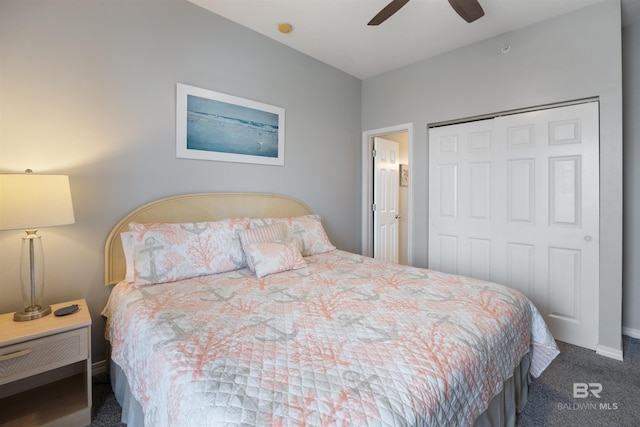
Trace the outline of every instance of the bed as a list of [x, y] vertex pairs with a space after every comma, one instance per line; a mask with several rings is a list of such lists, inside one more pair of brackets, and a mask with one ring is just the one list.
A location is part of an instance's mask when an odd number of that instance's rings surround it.
[[177, 196], [151, 202], [126, 215], [111, 231], [105, 244], [105, 284], [114, 286], [103, 314], [107, 320], [105, 335], [109, 343], [111, 384], [123, 410], [122, 421], [130, 426], [457, 426], [515, 426], [517, 413], [526, 405], [529, 378], [539, 376], [560, 351], [534, 304], [515, 290], [489, 282], [412, 267], [384, 263], [333, 247], [320, 220], [303, 202], [282, 195], [247, 193], [203, 193]]

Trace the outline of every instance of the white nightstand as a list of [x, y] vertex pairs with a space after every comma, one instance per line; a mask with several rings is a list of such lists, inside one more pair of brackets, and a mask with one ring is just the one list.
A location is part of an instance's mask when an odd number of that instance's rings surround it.
[[79, 311], [66, 316], [56, 317], [53, 313], [37, 320], [18, 322], [13, 321], [13, 313], [0, 315], [0, 426], [88, 426], [91, 422], [92, 388], [91, 375], [91, 318], [85, 299], [51, 305], [52, 312], [59, 308], [73, 304], [79, 304]]

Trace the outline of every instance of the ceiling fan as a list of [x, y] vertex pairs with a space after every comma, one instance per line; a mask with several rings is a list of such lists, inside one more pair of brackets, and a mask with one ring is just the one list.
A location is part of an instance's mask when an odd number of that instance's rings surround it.
[[[470, 23], [484, 16], [484, 12], [481, 6], [477, 0], [448, 0], [453, 9], [466, 21]], [[410, 0], [392, 0], [389, 4], [378, 13], [368, 24], [371, 26], [379, 25], [388, 19], [407, 3]]]

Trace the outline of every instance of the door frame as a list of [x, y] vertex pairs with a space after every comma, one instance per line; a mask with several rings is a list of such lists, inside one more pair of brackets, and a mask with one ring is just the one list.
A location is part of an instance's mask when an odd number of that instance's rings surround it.
[[382, 128], [369, 130], [362, 132], [362, 183], [361, 188], [362, 196], [361, 215], [362, 219], [361, 244], [361, 251], [363, 255], [373, 257], [373, 217], [371, 209], [373, 202], [373, 166], [371, 158], [371, 153], [373, 149], [373, 139], [376, 137], [384, 137], [385, 135], [402, 132], [407, 132], [408, 136], [408, 163], [409, 181], [407, 207], [407, 261], [409, 265], [413, 265], [413, 239], [412, 235], [413, 211], [413, 202], [414, 198], [413, 193], [415, 185], [412, 185], [413, 132], [413, 123], [406, 123]]

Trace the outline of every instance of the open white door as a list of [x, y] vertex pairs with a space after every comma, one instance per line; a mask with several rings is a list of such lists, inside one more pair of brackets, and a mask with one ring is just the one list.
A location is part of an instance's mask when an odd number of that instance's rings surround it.
[[484, 120], [430, 129], [429, 228], [429, 267], [439, 270], [494, 281], [517, 289], [529, 297], [543, 315], [556, 339], [595, 350], [598, 340], [599, 249], [599, 111], [597, 102], [580, 104], [510, 115]]
[[399, 143], [377, 137], [374, 140], [374, 204], [373, 208], [374, 228], [374, 258], [386, 262], [398, 263], [398, 242], [399, 238], [398, 225], [399, 213], [398, 209], [399, 175]]

